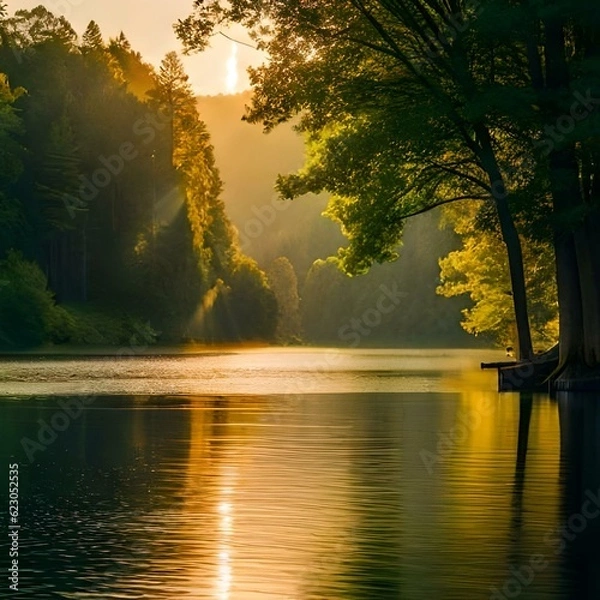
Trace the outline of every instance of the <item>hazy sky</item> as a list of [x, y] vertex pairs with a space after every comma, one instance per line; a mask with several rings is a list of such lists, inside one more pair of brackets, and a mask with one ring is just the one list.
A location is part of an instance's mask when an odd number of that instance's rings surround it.
[[[42, 4], [57, 16], [64, 15], [81, 36], [91, 19], [98, 23], [105, 38], [114, 37], [123, 29], [135, 50], [139, 51], [147, 62], [158, 65], [166, 53], [173, 50], [180, 51], [182, 46], [176, 37], [172, 26], [176, 21], [190, 15], [194, 0], [7, 0], [10, 14], [20, 9], [30, 9]], [[186, 69], [196, 93], [209, 95], [242, 91], [249, 87], [246, 71], [247, 65], [261, 63], [260, 53], [250, 48], [236, 44], [221, 36], [215, 36], [209, 50], [183, 59]], [[249, 40], [242, 29], [227, 32], [236, 39]]]

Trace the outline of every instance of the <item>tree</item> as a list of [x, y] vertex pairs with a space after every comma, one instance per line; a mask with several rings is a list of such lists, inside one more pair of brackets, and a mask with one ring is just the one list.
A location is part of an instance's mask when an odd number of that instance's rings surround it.
[[178, 183], [185, 199], [184, 204], [192, 239], [192, 246], [197, 262], [197, 275], [202, 282], [202, 298], [198, 298], [196, 315], [188, 327], [189, 337], [202, 337], [212, 339], [242, 339], [255, 338], [270, 339], [276, 326], [276, 301], [264, 274], [255, 262], [242, 254], [237, 245], [233, 229], [225, 213], [225, 207], [221, 197], [222, 183], [215, 161], [214, 153], [206, 126], [198, 114], [195, 97], [177, 53], [171, 52], [163, 60], [156, 78], [156, 87], [150, 93], [156, 112], [164, 117], [168, 126], [166, 130], [169, 141], [168, 166], [176, 170]]
[[120, 49], [124, 51], [131, 51], [131, 44], [123, 31], [121, 31], [117, 37], [109, 41], [109, 45]]
[[[503, 347], [514, 347], [516, 341], [514, 316], [511, 299], [512, 293], [505, 254], [501, 249], [502, 241], [496, 224], [492, 227], [482, 227], [477, 218], [478, 207], [454, 205], [446, 208], [445, 222], [453, 224], [454, 230], [462, 237], [462, 248], [452, 252], [440, 260], [441, 274], [441, 283], [437, 290], [442, 296], [451, 297], [468, 294], [474, 305], [463, 310], [462, 327], [471, 334], [488, 336]], [[555, 265], [551, 241], [527, 239], [523, 246], [528, 290], [533, 342], [537, 349], [543, 351], [554, 345], [558, 337], [558, 318], [556, 296], [556, 280], [554, 276]]]
[[20, 236], [24, 223], [23, 206], [14, 195], [13, 187], [22, 171], [22, 164], [21, 159], [22, 149], [16, 139], [21, 127], [21, 122], [16, 112], [14, 104], [22, 90], [11, 91], [6, 75], [0, 72], [0, 221], [2, 225], [2, 231], [0, 239], [0, 257], [4, 256], [7, 250], [16, 244]]
[[[184, 147], [185, 138], [191, 133], [188, 128], [200, 127], [193, 91], [189, 83], [189, 77], [185, 72], [182, 64], [176, 52], [169, 52], [161, 63], [157, 78], [157, 85], [151, 96], [167, 115], [169, 126], [169, 136], [171, 140], [171, 148], [170, 155], [173, 166], [180, 166], [175, 156], [177, 149]], [[199, 136], [206, 135], [199, 131]]]
[[597, 4], [588, 0], [574, 2], [563, 1], [523, 7], [519, 12], [520, 22], [519, 32], [526, 55], [530, 76], [530, 85], [535, 95], [536, 114], [542, 136], [537, 145], [547, 172], [553, 209], [554, 244], [556, 255], [560, 321], [560, 366], [568, 368], [564, 375], [565, 380], [600, 370], [600, 240], [597, 234], [600, 224], [600, 119], [597, 108], [600, 91], [600, 12]]
[[301, 335], [300, 298], [298, 292], [298, 283], [296, 274], [293, 266], [287, 257], [279, 257], [273, 261], [267, 272], [268, 280], [277, 300], [279, 311], [276, 334], [278, 339], [286, 342], [300, 341]]
[[74, 49], [78, 35], [64, 16], [57, 17], [43, 6], [40, 5], [31, 10], [17, 10], [13, 17], [5, 20], [3, 29], [16, 47], [21, 48], [31, 47], [49, 42], [55, 42], [61, 44], [70, 49]]
[[149, 92], [155, 88], [156, 80], [156, 76], [154, 68], [149, 64], [144, 61], [142, 56], [138, 51], [126, 50], [111, 43], [107, 50], [109, 64], [116, 80], [121, 81], [127, 86], [128, 91], [134, 95], [142, 102], [146, 102], [150, 99]]
[[[249, 120], [263, 122], [268, 129], [300, 112], [303, 116], [299, 126], [313, 141], [313, 157], [301, 175], [279, 182], [284, 197], [294, 197], [305, 192], [326, 189], [335, 195], [329, 212], [340, 222], [351, 243], [340, 257], [343, 266], [353, 272], [363, 271], [369, 263], [393, 259], [404, 220], [434, 207], [467, 198], [489, 198], [495, 204], [508, 256], [521, 355], [528, 357], [532, 352], [520, 241], [510, 208], [511, 192], [502, 155], [507, 153], [505, 136], [494, 135], [500, 124], [488, 106], [496, 81], [499, 59], [490, 60], [490, 51], [478, 45], [472, 31], [478, 10], [468, 3], [447, 4], [417, 0], [395, 2], [351, 0], [307, 5], [303, 2], [211, 3], [197, 5], [195, 14], [178, 24], [177, 32], [189, 48], [202, 48], [214, 28], [227, 21], [240, 22], [253, 30], [259, 49], [269, 52], [270, 62], [251, 73], [256, 92]], [[461, 23], [449, 35], [448, 24]]]
[[65, 113], [49, 127], [49, 135], [43, 151], [36, 163], [36, 174], [33, 193], [40, 216], [44, 218], [44, 228], [41, 232], [46, 259], [44, 267], [52, 288], [60, 300], [85, 300], [86, 290], [87, 269], [85, 248], [81, 247], [87, 212], [77, 198], [81, 184], [80, 161], [77, 150], [73, 128]]
[[104, 44], [100, 28], [96, 22], [93, 19], [88, 25], [82, 37], [82, 42], [81, 47], [84, 52], [93, 51], [99, 51], [104, 48]]
[[[187, 335], [212, 340], [271, 337], [276, 324], [276, 301], [263, 272], [240, 252], [220, 195], [221, 183], [207, 129], [196, 111], [194, 98], [183, 71], [169, 80], [176, 67], [176, 59], [163, 73], [162, 88], [156, 73], [129, 45], [123, 34], [104, 48], [97, 25], [89, 24], [81, 48], [75, 44], [76, 37], [69, 23], [40, 7], [1, 21], [0, 73], [0, 112], [0, 271], [0, 309], [4, 343], [72, 342], [118, 344], [135, 340], [152, 341], [159, 327], [164, 340], [179, 341]], [[210, 331], [194, 329], [196, 317], [206, 308]], [[173, 113], [174, 135], [170, 133], [167, 104]], [[147, 93], [150, 87], [158, 89], [152, 100]]]
[[0, 289], [0, 346], [25, 347], [36, 346], [45, 340], [46, 332], [50, 325], [55, 309], [53, 294], [48, 288], [47, 279], [37, 264], [25, 260], [21, 254], [11, 250], [4, 259], [0, 261], [0, 278], [2, 282]]

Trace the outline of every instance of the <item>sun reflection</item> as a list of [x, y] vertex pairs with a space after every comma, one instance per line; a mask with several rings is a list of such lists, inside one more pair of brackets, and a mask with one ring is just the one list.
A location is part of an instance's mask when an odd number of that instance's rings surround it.
[[231, 511], [231, 504], [228, 502], [221, 502], [218, 507], [218, 510], [221, 515], [229, 515]]
[[[232, 486], [226, 485], [220, 490], [222, 499], [218, 504], [216, 508], [219, 515], [219, 544], [217, 581], [216, 583], [218, 600], [229, 600], [230, 596], [233, 577], [232, 573], [231, 538], [233, 534], [233, 506], [230, 500], [233, 490]], [[230, 471], [223, 474], [225, 478], [232, 479], [233, 475]]]
[[230, 562], [230, 555], [226, 552], [221, 552], [219, 556], [217, 591], [219, 600], [229, 600], [232, 580], [232, 570]]

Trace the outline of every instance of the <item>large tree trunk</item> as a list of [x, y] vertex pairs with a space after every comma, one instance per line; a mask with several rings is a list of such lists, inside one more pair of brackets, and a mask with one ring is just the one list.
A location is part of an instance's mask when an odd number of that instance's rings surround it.
[[597, 213], [589, 213], [571, 226], [569, 216], [580, 210], [584, 212], [589, 208], [584, 202], [581, 191], [579, 169], [574, 147], [552, 152], [550, 156], [551, 181], [555, 229], [555, 244], [560, 324], [560, 357], [559, 370], [563, 371], [561, 379], [579, 379], [600, 368], [600, 245]]
[[575, 242], [582, 300], [582, 312], [584, 345], [583, 352], [583, 360], [587, 366], [596, 369], [600, 369], [600, 236], [600, 220], [596, 213], [587, 215], [583, 227], [575, 234]]
[[[556, 262], [560, 328], [559, 333], [559, 343], [560, 353], [559, 370], [563, 370], [568, 365], [573, 366], [583, 364], [585, 349], [583, 313], [583, 301], [576, 238], [582, 233], [572, 230], [568, 223], [568, 215], [581, 201], [578, 186], [577, 163], [571, 150], [562, 149], [551, 152], [549, 159], [550, 167], [550, 185], [553, 199], [554, 225], [554, 242]], [[580, 255], [582, 250], [580, 242]]]
[[[597, 212], [587, 212], [590, 208], [584, 201], [581, 190], [579, 169], [575, 147], [552, 151], [550, 158], [551, 175], [550, 180], [553, 202], [558, 293], [560, 324], [560, 357], [559, 370], [563, 371], [561, 379], [579, 379], [600, 371], [600, 243]], [[585, 215], [572, 224], [572, 216], [580, 211]]]
[[519, 347], [519, 358], [524, 359], [529, 359], [533, 357], [533, 351], [528, 312], [526, 286], [523, 263], [522, 249], [518, 233], [506, 199], [496, 199], [496, 205], [504, 242], [507, 250], [513, 302]]
[[487, 173], [496, 207], [502, 238], [507, 250], [513, 302], [519, 349], [519, 358], [525, 360], [533, 358], [533, 350], [528, 312], [527, 297], [521, 242], [508, 202], [508, 195], [503, 177], [495, 157], [490, 134], [484, 126], [477, 127], [477, 133], [481, 146], [483, 163]]
[[[560, 325], [560, 360], [561, 380], [579, 380], [600, 368], [600, 259], [598, 231], [594, 226], [598, 219], [595, 212], [590, 212], [590, 202], [586, 203], [582, 185], [582, 175], [575, 142], [563, 142], [558, 148], [554, 147], [549, 155], [550, 183], [552, 193]], [[561, 16], [555, 15], [545, 20], [545, 56], [546, 84], [552, 101], [542, 103], [549, 124], [553, 124], [568, 112], [564, 98], [570, 99], [571, 77], [568, 66], [564, 32], [566, 26]]]

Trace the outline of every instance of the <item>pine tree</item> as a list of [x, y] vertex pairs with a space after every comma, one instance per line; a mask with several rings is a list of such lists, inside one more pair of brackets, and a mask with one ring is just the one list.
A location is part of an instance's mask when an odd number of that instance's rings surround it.
[[101, 31], [97, 23], [93, 19], [88, 25], [83, 35], [81, 48], [85, 52], [87, 51], [102, 50], [104, 47]]
[[127, 51], [131, 50], [131, 45], [129, 41], [125, 35], [123, 31], [121, 31], [117, 38], [110, 41], [113, 43], [118, 47], [122, 49]]
[[199, 120], [192, 88], [189, 83], [189, 79], [176, 52], [171, 52], [166, 55], [161, 64], [158, 75], [156, 89], [151, 95], [168, 117], [170, 125], [171, 149], [171, 158], [173, 166], [179, 166], [176, 155], [178, 151], [184, 144], [184, 137], [197, 125]]

